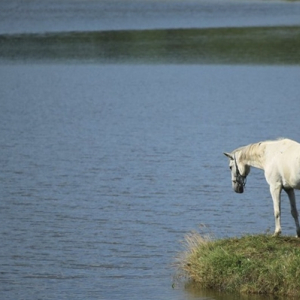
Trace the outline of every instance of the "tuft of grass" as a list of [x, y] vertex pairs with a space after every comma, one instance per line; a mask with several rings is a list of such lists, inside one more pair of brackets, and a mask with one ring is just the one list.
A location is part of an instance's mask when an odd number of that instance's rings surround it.
[[218, 240], [212, 240], [194, 232], [186, 236], [185, 242], [186, 246], [186, 250], [181, 256], [178, 263], [179, 273], [201, 287], [222, 291], [248, 293], [249, 294], [267, 294], [293, 296], [300, 296], [300, 239], [289, 237], [274, 237], [270, 235], [250, 235], [239, 238], [229, 238]]

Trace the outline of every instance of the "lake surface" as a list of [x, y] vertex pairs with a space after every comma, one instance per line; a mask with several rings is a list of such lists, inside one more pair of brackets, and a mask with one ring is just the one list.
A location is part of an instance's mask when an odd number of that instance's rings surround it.
[[82, 0], [49, 0], [45, 1], [29, 0], [2, 0], [0, 6], [0, 33], [47, 32], [76, 31], [112, 30], [137, 29], [186, 28], [236, 27], [249, 26], [299, 25], [300, 5], [298, 1], [271, 1], [243, 0], [239, 1], [233, 0], [142, 0], [91, 0], [87, 2]]
[[[229, 295], [207, 291], [197, 291], [177, 285], [172, 287], [175, 271], [172, 265], [179, 252], [183, 250], [182, 241], [187, 233], [194, 230], [210, 234], [217, 238], [269, 232], [274, 230], [273, 207], [267, 184], [261, 171], [252, 169], [244, 194], [238, 195], [232, 191], [227, 160], [222, 154], [244, 144], [284, 136], [300, 141], [299, 96], [300, 65], [296, 64], [271, 63], [255, 64], [221, 64], [156, 62], [142, 61], [137, 63], [125, 61], [87, 62], [83, 59], [74, 60], [36, 59], [33, 54], [30, 63], [21, 56], [1, 60], [0, 71], [0, 234], [1, 240], [0, 263], [0, 297], [4, 299], [113, 299], [238, 300], [245, 299], [252, 300], [273, 299], [268, 297]], [[109, 2], [95, 1], [88, 7], [79, 1], [49, 2], [42, 4], [32, 1], [24, 9], [22, 2], [13, 1], [0, 3], [6, 10], [11, 4], [11, 13], [5, 22], [0, 18], [2, 33], [6, 34], [30, 32], [68, 31], [78, 21], [78, 31], [101, 30], [114, 23], [111, 16], [101, 29], [85, 11], [96, 12], [97, 5], [109, 7]], [[145, 6], [130, 0], [130, 18], [121, 18], [116, 25], [126, 29], [134, 24], [141, 29], [152, 22], [151, 7], [166, 7], [159, 12], [166, 18], [159, 19], [172, 27], [177, 13], [178, 22], [189, 27], [186, 15], [199, 13], [219, 26], [228, 24], [217, 21], [221, 9], [218, 5], [205, 13], [196, 2], [178, 3], [174, 6], [169, 2], [146, 2]], [[247, 20], [259, 20], [259, 26], [280, 25], [280, 11], [298, 12], [299, 3], [244, 2], [234, 7], [250, 6], [254, 16]], [[282, 197], [282, 234], [295, 235], [295, 230], [286, 195]], [[264, 20], [260, 7], [269, 6], [277, 12]], [[9, 26], [15, 19], [17, 7], [21, 11], [20, 20], [24, 26]], [[28, 9], [32, 14], [36, 9], [39, 13], [31, 22], [27, 17]], [[228, 2], [227, 16], [234, 14], [233, 2]], [[146, 23], [135, 23], [133, 17], [144, 16]], [[251, 25], [243, 23], [238, 16], [231, 20], [242, 26]], [[57, 27], [51, 27], [55, 22], [50, 21], [49, 16], [57, 16]], [[112, 5], [110, 9], [118, 15], [117, 6]], [[191, 3], [199, 9], [195, 11], [190, 8]], [[299, 208], [300, 193], [296, 192]], [[126, 11], [125, 3], [119, 10]], [[35, 22], [42, 25], [38, 29]]]

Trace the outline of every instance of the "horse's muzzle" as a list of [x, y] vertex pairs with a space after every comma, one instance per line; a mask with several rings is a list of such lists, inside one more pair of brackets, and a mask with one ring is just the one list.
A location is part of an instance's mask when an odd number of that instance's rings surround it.
[[237, 182], [233, 182], [233, 188], [236, 193], [243, 193], [244, 191], [244, 186], [240, 184]]

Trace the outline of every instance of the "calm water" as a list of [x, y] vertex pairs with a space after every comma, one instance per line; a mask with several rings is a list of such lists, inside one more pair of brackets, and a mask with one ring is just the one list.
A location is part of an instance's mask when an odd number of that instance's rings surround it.
[[[227, 160], [222, 153], [252, 142], [284, 136], [300, 141], [299, 96], [300, 66], [276, 66], [143, 64], [114, 64], [52, 63], [26, 64], [20, 61], [11, 65], [3, 62], [0, 66], [0, 239], [0, 298], [9, 300], [22, 299], [116, 299], [233, 300], [261, 300], [270, 298], [246, 297], [201, 291], [186, 290], [179, 286], [172, 288], [174, 270], [171, 266], [182, 247], [181, 240], [192, 230], [209, 232], [217, 238], [267, 232], [274, 229], [272, 201], [262, 172], [253, 169], [248, 180], [245, 194], [239, 195], [232, 192]], [[295, 231], [287, 199], [284, 194], [282, 224], [284, 234], [294, 235]], [[52, 2], [52, 12], [60, 20], [59, 5]], [[27, 23], [23, 13], [24, 31], [32, 29], [36, 23]], [[34, 1], [29, 3], [39, 12], [45, 7]], [[14, 19], [14, 9], [6, 22]], [[288, 7], [290, 3], [274, 5]], [[19, 2], [14, 1], [15, 7], [21, 7]], [[133, 7], [141, 7], [136, 3], [130, 2]], [[179, 14], [182, 24], [186, 20]], [[257, 18], [261, 20], [259, 9]], [[86, 26], [94, 26], [87, 21]]]
[[[272, 203], [262, 173], [254, 170], [248, 180], [246, 194], [240, 195], [232, 193], [227, 161], [221, 153], [250, 142], [286, 135], [299, 141], [299, 67], [187, 66], [160, 65], [156, 66], [25, 65], [21, 66], [2, 66], [0, 95], [1, 157], [1, 257], [1, 295], [6, 299], [117, 299], [139, 299], [143, 297], [150, 299], [191, 299], [184, 291], [171, 288], [173, 271], [170, 265], [181, 247], [180, 242], [186, 233], [204, 223], [216, 237], [234, 236], [249, 233], [261, 233], [273, 228]], [[294, 234], [294, 226], [285, 197], [283, 203], [283, 234]]]
[[1, 0], [0, 7], [0, 33], [42, 32], [112, 30], [137, 29], [178, 28], [223, 27], [275, 25], [300, 25], [300, 2], [279, 1], [235, 0], [111, 0], [91, 0], [87, 1], [81, 0], [49, 0], [45, 1], [31, 0]]

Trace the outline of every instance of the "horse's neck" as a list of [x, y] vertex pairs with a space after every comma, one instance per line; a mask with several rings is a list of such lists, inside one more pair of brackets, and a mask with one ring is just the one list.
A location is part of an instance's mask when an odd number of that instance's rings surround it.
[[258, 143], [256, 144], [252, 144], [248, 146], [243, 147], [240, 152], [240, 159], [246, 164], [252, 167], [263, 169], [264, 167], [264, 155], [265, 147], [262, 143]]

